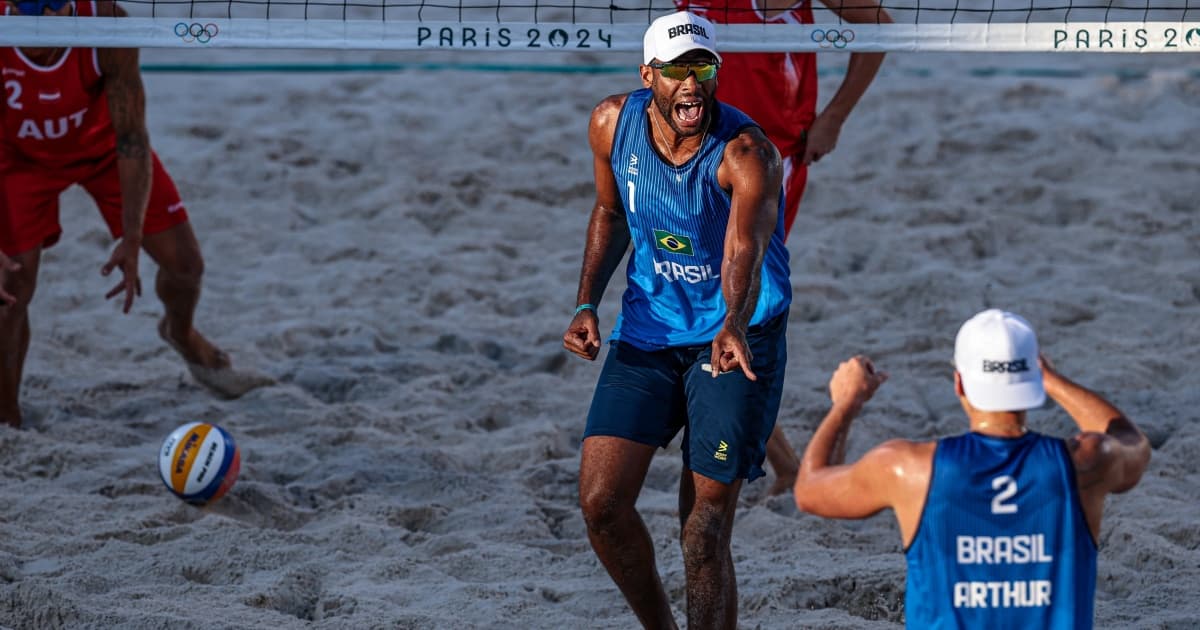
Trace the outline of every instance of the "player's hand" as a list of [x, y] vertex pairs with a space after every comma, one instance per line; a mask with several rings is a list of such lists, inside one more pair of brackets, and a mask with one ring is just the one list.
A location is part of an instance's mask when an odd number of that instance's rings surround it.
[[861, 355], [857, 355], [841, 363], [831, 378], [829, 386], [831, 399], [835, 405], [839, 403], [861, 405], [870, 399], [881, 385], [887, 380], [888, 376], [885, 372], [876, 371], [870, 359]]
[[5, 288], [9, 274], [15, 273], [21, 269], [21, 265], [8, 257], [2, 252], [0, 252], [0, 307], [14, 304], [16, 301], [16, 297], [9, 293]]
[[563, 345], [565, 349], [585, 359], [594, 360], [597, 356], [601, 345], [601, 341], [598, 326], [598, 317], [593, 309], [585, 309], [575, 315], [563, 337]]
[[711, 355], [712, 377], [716, 377], [723, 373], [740, 369], [749, 380], [756, 381], [757, 377], [751, 367], [753, 355], [748, 345], [744, 332], [724, 326], [714, 339], [712, 343]]
[[119, 268], [122, 273], [122, 280], [105, 295], [106, 299], [110, 299], [124, 292], [125, 296], [123, 307], [123, 312], [128, 314], [136, 297], [140, 296], [142, 292], [138, 270], [140, 247], [140, 243], [124, 237], [116, 246], [109, 260], [101, 269], [102, 276], [108, 277], [113, 270]]
[[805, 146], [802, 160], [805, 165], [809, 165], [818, 161], [827, 154], [833, 151], [836, 147], [842, 126], [842, 120], [833, 114], [824, 112], [817, 116], [806, 133]]
[[1054, 400], [1060, 390], [1059, 388], [1064, 379], [1049, 358], [1039, 352], [1038, 363], [1042, 373], [1042, 380], [1044, 389], [1047, 395]]
[[1038, 359], [1039, 367], [1042, 369], [1043, 373], [1058, 373], [1053, 363], [1045, 354], [1039, 353]]

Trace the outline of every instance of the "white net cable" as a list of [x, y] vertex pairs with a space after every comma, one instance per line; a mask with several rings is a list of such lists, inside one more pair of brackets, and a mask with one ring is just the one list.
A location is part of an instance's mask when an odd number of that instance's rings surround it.
[[[640, 50], [643, 30], [652, 19], [676, 9], [671, 2], [603, 3], [598, 0], [493, 0], [442, 0], [438, 2], [392, 0], [126, 0], [127, 19], [11, 16], [0, 19], [0, 46], [80, 46], [280, 48], [313, 49], [626, 52]], [[847, 24], [831, 11], [815, 11], [817, 24], [718, 24], [718, 39], [724, 51], [943, 51], [1200, 52], [1200, 0], [886, 0], [880, 3], [892, 17], [893, 24]]]

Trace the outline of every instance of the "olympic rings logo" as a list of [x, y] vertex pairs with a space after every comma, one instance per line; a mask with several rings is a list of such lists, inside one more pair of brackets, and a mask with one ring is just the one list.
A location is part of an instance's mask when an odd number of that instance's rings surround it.
[[831, 29], [827, 30], [821, 29], [816, 29], [812, 31], [811, 37], [812, 41], [819, 44], [821, 48], [827, 48], [832, 47], [840, 49], [844, 48], [856, 38], [855, 32], [851, 29]]
[[187, 43], [197, 42], [201, 44], [206, 44], [218, 35], [219, 30], [216, 24], [211, 23], [205, 24], [179, 22], [174, 27], [174, 31], [175, 35]]

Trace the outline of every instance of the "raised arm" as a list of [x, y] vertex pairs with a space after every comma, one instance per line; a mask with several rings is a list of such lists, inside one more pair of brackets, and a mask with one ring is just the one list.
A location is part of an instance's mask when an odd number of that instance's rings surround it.
[[607, 285], [630, 243], [630, 236], [616, 179], [611, 166], [611, 150], [618, 117], [626, 96], [622, 95], [607, 98], [594, 109], [589, 124], [589, 143], [592, 149], [596, 197], [589, 222], [577, 294], [577, 306], [592, 305], [576, 312], [563, 338], [565, 349], [591, 361], [597, 356], [601, 342], [596, 311]]
[[1046, 393], [1062, 407], [1078, 426], [1081, 433], [1067, 441], [1077, 470], [1077, 479], [1086, 510], [1090, 504], [1095, 510], [1095, 524], [1094, 533], [1098, 533], [1099, 517], [1105, 494], [1125, 492], [1138, 483], [1150, 460], [1151, 450], [1147, 437], [1120, 410], [1099, 395], [1059, 374], [1051, 363], [1043, 357], [1040, 361]]
[[915, 443], [903, 440], [891, 440], [873, 448], [852, 464], [845, 464], [846, 445], [851, 425], [863, 406], [887, 378], [886, 373], [876, 371], [868, 358], [857, 356], [842, 363], [832, 377], [829, 385], [832, 406], [806, 448], [794, 488], [794, 497], [799, 510], [822, 517], [849, 519], [865, 518], [889, 507], [895, 510], [905, 546], [915, 533], [929, 482], [934, 443]]
[[778, 208], [782, 177], [781, 161], [777, 150], [758, 127], [750, 127], [726, 145], [723, 162], [718, 171], [718, 183], [731, 194], [731, 210], [726, 232], [721, 274], [722, 290], [727, 310], [724, 326], [713, 341], [712, 349], [713, 375], [739, 368], [753, 381], [757, 378], [750, 368], [752, 357], [744, 335], [755, 310], [760, 287], [760, 272], [765, 253], [778, 219]]

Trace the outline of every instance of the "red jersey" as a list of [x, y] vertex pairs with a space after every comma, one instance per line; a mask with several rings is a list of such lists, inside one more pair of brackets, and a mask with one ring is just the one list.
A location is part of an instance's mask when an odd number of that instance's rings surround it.
[[[102, 157], [115, 152], [115, 138], [95, 48], [68, 48], [51, 66], [40, 66], [31, 61], [17, 48], [0, 48], [0, 76], [4, 84], [4, 102], [0, 107], [5, 153], [50, 168], [58, 168]], [[75, 13], [80, 16], [95, 16], [95, 2], [91, 0], [75, 1]], [[11, 6], [6, 4], [4, 14], [11, 12]]]
[[[801, 153], [803, 146], [801, 135], [810, 126], [816, 115], [817, 93], [816, 54], [800, 52], [794, 53], [722, 53], [723, 62], [718, 79], [718, 99], [744, 112], [760, 125], [784, 157]], [[717, 23], [734, 24], [813, 24], [813, 17], [810, 0], [802, 0], [780, 15], [767, 19], [754, 0], [674, 0], [678, 9], [690, 11]]]

